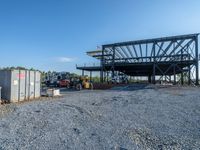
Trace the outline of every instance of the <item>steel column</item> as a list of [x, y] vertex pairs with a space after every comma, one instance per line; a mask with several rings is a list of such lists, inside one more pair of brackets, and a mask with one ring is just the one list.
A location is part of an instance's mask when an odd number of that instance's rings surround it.
[[152, 52], [153, 50], [153, 84], [156, 84], [156, 76], [155, 78], [156, 74], [156, 64], [155, 60], [156, 62], [155, 53], [155, 47], [156, 43], [154, 41]]
[[92, 82], [92, 71], [90, 71], [90, 82]]
[[188, 85], [192, 84], [191, 83], [191, 68], [189, 64], [188, 69]]
[[82, 76], [84, 76], [84, 70], [82, 70]]
[[185, 84], [184, 83], [184, 79], [183, 72], [181, 72], [181, 85]]
[[113, 50], [112, 61], [112, 78], [114, 78], [115, 74], [115, 47], [113, 45], [113, 49], [112, 47]]
[[[185, 84], [184, 83], [183, 70], [181, 72], [181, 85]], [[183, 61], [183, 49], [181, 49], [181, 65]]]
[[148, 78], [148, 83], [149, 83], [153, 82], [151, 80], [151, 75], [149, 75]]
[[107, 84], [109, 80], [109, 78], [108, 80], [109, 76], [109, 72], [107, 70], [106, 74], [107, 72]]
[[169, 77], [169, 82], [171, 82], [171, 74]]
[[100, 78], [100, 82], [103, 83], [104, 81], [104, 52], [105, 48], [106, 47], [102, 46], [102, 52], [101, 61], [101, 65]]
[[198, 54], [199, 56], [198, 52], [198, 36], [196, 36], [195, 41], [195, 57], [196, 61], [195, 65], [196, 69], [196, 85], [199, 85], [199, 61], [198, 58], [199, 60], [198, 56], [199, 58]]
[[174, 83], [172, 84], [176, 85], [176, 66], [174, 64], [173, 69], [174, 81]]

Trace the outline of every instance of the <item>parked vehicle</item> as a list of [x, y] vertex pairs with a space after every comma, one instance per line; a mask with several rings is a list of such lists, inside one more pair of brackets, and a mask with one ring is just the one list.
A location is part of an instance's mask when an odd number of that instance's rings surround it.
[[93, 89], [93, 85], [89, 80], [88, 76], [80, 76], [82, 77], [77, 78], [79, 77], [73, 78], [72, 78], [70, 83], [71, 87], [77, 89], [75, 90], [89, 89]]
[[48, 72], [46, 75], [44, 83], [45, 83], [47, 87], [65, 87], [69, 88], [70, 85], [69, 74], [68, 72]]
[[56, 86], [60, 87], [63, 87], [70, 88], [70, 80], [64, 79], [65, 80], [60, 80], [58, 81], [58, 85]]

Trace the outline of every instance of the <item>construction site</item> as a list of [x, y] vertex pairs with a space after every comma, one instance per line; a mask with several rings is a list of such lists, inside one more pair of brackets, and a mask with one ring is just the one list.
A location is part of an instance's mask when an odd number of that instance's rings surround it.
[[[5, 69], [0, 71], [1, 100], [0, 111], [0, 149], [100, 149], [122, 150], [143, 149], [199, 149], [200, 145], [200, 116], [199, 67], [198, 34], [183, 35], [141, 40], [131, 41], [102, 45], [102, 49], [87, 52], [87, 55], [96, 59], [100, 62], [99, 65], [77, 65], [76, 69], [81, 71], [81, 75], [72, 74], [68, 72], [50, 72], [42, 73], [38, 71], [18, 69]], [[99, 81], [94, 81], [93, 74], [99, 74]], [[135, 79], [139, 77], [140, 81]], [[85, 75], [89, 72], [89, 76]]]
[[[114, 80], [117, 76], [123, 75], [131, 77], [140, 76], [147, 77], [149, 83], [155, 84], [158, 82], [165, 81], [170, 83], [183, 85], [187, 82], [188, 85], [199, 85], [199, 72], [198, 61], [199, 63], [198, 54], [198, 34], [189, 34], [191, 35], [174, 36], [161, 38], [132, 41], [102, 45], [102, 50], [93, 51], [87, 52], [88, 55], [97, 59], [101, 62], [99, 66], [77, 66], [77, 70], [78, 69], [82, 70], [84, 76], [84, 71], [89, 71], [92, 76], [92, 72], [96, 71], [100, 72], [100, 79], [102, 83], [107, 81], [108, 82], [110, 78], [109, 75]], [[176, 76], [179, 75], [179, 77]]]
[[0, 150], [200, 150], [200, 49], [200, 0], [164, 0], [49, 0], [0, 0], [0, 126]]

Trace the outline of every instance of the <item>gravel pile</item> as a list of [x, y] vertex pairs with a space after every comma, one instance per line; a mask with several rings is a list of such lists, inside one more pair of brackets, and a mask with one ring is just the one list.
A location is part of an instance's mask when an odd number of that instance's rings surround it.
[[63, 92], [63, 96], [59, 98], [47, 100], [35, 101], [19, 104], [13, 104], [0, 106], [0, 149], [18, 149], [22, 150], [33, 149], [57, 149], [61, 150], [72, 149], [95, 149], [100, 150], [104, 149], [117, 150], [148, 149], [198, 149], [200, 146], [200, 93], [198, 88], [188, 87], [162, 87], [140, 84], [116, 88], [110, 90], [100, 91], [82, 91], [76, 92], [70, 91]]

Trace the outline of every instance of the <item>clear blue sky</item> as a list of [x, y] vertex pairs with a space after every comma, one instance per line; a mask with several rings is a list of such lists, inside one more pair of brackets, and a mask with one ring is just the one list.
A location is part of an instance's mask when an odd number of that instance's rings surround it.
[[200, 32], [200, 0], [124, 0], [0, 0], [0, 67], [13, 66], [24, 66], [29, 68], [33, 67], [42, 70], [71, 71], [76, 72], [75, 65], [77, 63], [79, 64], [83, 63], [96, 61], [92, 58], [90, 58], [85, 55], [86, 51], [96, 49], [97, 45], [128, 40], [134, 40], [167, 36]]

